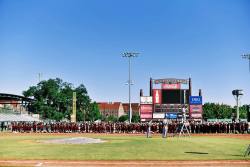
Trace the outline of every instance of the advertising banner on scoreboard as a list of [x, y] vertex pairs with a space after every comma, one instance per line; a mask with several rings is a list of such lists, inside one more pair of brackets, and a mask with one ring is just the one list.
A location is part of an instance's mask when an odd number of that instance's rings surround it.
[[202, 105], [190, 105], [190, 112], [193, 113], [202, 113]]
[[202, 114], [200, 113], [192, 113], [191, 116], [191, 118], [197, 118], [195, 119], [199, 118], [202, 118]]
[[177, 119], [177, 113], [166, 113], [165, 116], [166, 119]]
[[140, 115], [141, 119], [152, 119], [153, 109], [152, 105], [148, 104], [141, 104], [140, 107]]
[[164, 119], [165, 117], [165, 113], [153, 113], [153, 118], [156, 119]]
[[156, 104], [161, 104], [162, 102], [162, 94], [161, 89], [153, 89], [153, 103]]
[[153, 100], [152, 96], [141, 96], [140, 99], [140, 104], [153, 104]]
[[161, 87], [162, 85], [162, 89], [181, 89], [181, 84], [180, 83], [170, 84], [162, 83]]
[[202, 103], [202, 96], [190, 96], [189, 99], [189, 104], [192, 105], [201, 105]]
[[202, 111], [203, 113], [202, 105], [190, 105], [190, 114], [191, 118], [202, 118]]

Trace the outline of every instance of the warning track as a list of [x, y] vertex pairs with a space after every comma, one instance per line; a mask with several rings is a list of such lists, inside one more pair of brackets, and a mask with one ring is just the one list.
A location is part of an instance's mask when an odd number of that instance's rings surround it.
[[152, 167], [150, 166], [165, 167], [198, 167], [196, 166], [203, 167], [236, 167], [234, 166], [241, 167], [249, 167], [250, 165], [250, 160], [226, 160], [198, 161], [81, 161], [49, 160], [0, 160], [0, 166], [34, 166], [55, 167], [68, 167], [72, 166], [77, 167], [81, 166], [88, 167], [129, 167], [133, 166], [140, 167]]

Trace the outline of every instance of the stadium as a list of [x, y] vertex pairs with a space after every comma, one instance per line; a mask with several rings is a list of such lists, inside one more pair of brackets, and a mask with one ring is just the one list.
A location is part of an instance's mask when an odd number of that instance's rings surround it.
[[124, 1], [110, 0], [101, 1], [97, 0], [30, 0], [20, 1], [0, 0], [0, 55], [1, 59], [0, 82], [0, 167], [12, 167], [16, 166], [31, 167], [168, 167], [250, 167], [250, 53], [250, 18], [250, 1], [244, 0], [206, 0], [200, 1], [194, 0], [142, 1], [128, 0]]
[[[203, 115], [201, 90], [199, 90], [199, 96], [192, 96], [192, 89], [191, 78], [187, 79], [177, 79], [173, 78], [161, 79], [154, 79], [150, 78], [150, 85], [149, 96], [144, 96], [143, 90], [140, 90], [140, 105], [139, 103], [140, 122], [134, 123], [114, 121], [114, 122], [98, 120], [93, 122], [89, 121], [81, 121], [69, 120], [59, 121], [44, 119], [39, 114], [35, 114], [32, 108], [35, 99], [17, 95], [0, 93], [1, 110], [0, 115], [1, 129], [2, 133], [0, 133], [1, 147], [0, 153], [2, 156], [0, 166], [70, 166], [74, 163], [74, 166], [150, 166], [153, 164], [160, 166], [194, 166], [198, 165], [208, 166], [207, 162], [213, 166], [233, 166], [237, 165], [244, 166], [249, 166], [249, 153], [248, 146], [250, 138], [249, 129], [249, 124], [247, 121], [235, 122], [222, 122], [218, 121], [212, 122], [208, 122], [201, 117]], [[102, 108], [104, 114], [111, 116], [124, 115], [124, 110], [121, 103], [102, 103], [98, 104]], [[74, 106], [77, 100], [72, 100], [72, 110], [77, 110]], [[70, 116], [74, 118], [78, 118], [75, 114]], [[72, 98], [78, 98], [73, 95]], [[186, 83], [186, 87], [182, 85]], [[126, 113], [129, 113], [128, 108]], [[77, 113], [72, 111], [72, 114]]]

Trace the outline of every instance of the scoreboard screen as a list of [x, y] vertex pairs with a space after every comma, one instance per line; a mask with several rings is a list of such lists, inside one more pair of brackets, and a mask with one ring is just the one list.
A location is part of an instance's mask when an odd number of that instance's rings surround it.
[[176, 90], [162, 90], [162, 104], [187, 104], [188, 102], [189, 93], [188, 90], [178, 89], [174, 89]]

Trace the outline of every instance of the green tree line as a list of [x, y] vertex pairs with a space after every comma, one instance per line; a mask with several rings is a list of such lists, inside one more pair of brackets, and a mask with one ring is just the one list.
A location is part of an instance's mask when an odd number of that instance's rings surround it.
[[35, 98], [34, 100], [30, 106], [29, 105], [29, 109], [34, 113], [40, 114], [43, 119], [50, 119], [54, 120], [59, 121], [66, 118], [66, 119], [70, 120], [70, 116], [72, 113], [72, 106], [73, 92], [76, 92], [77, 99], [76, 103], [77, 113], [76, 111], [77, 121], [94, 121], [101, 118], [98, 106], [96, 102], [92, 102], [84, 85], [82, 84], [75, 88], [71, 83], [63, 82], [61, 79], [57, 78], [55, 79], [51, 79], [42, 81], [35, 86], [31, 86], [28, 90], [22, 92], [25, 97]]
[[[233, 107], [229, 105], [216, 103], [205, 103], [203, 106], [203, 118], [206, 119], [215, 119], [213, 118], [222, 119], [230, 119], [236, 116], [236, 106]], [[239, 114], [240, 119], [246, 119], [247, 117], [247, 105], [244, 105], [239, 107], [239, 111], [240, 115]]]

